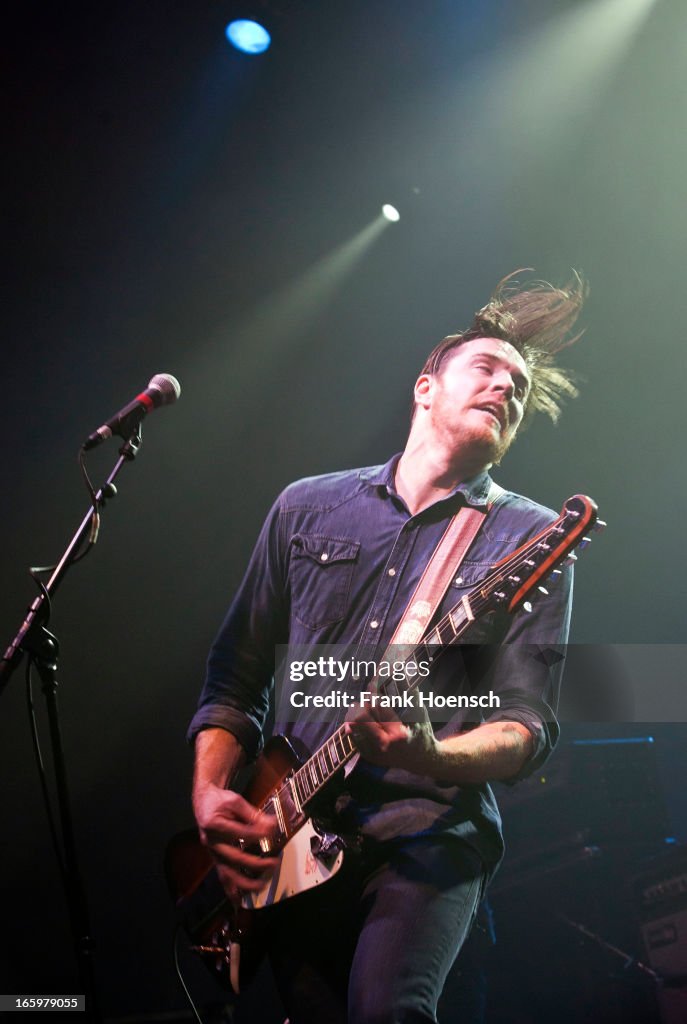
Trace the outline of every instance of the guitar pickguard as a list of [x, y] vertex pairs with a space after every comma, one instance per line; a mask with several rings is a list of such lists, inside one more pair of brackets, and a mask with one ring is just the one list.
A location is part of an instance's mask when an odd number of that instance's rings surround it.
[[316, 856], [312, 849], [320, 846], [322, 838], [309, 818], [286, 844], [280, 854], [277, 868], [261, 890], [244, 895], [242, 902], [243, 908], [255, 910], [267, 907], [315, 887], [327, 881], [337, 873], [343, 861], [343, 851], [335, 846], [329, 854]]

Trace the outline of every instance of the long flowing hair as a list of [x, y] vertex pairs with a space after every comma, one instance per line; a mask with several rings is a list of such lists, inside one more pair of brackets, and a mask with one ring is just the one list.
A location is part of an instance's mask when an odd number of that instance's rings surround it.
[[560, 415], [563, 401], [578, 394], [574, 373], [555, 365], [555, 357], [563, 349], [577, 341], [583, 332], [571, 333], [588, 294], [588, 285], [577, 271], [563, 287], [557, 287], [544, 281], [535, 281], [522, 288], [514, 277], [523, 271], [518, 270], [501, 280], [487, 304], [475, 314], [471, 325], [466, 331], [446, 336], [430, 353], [422, 369], [421, 374], [438, 374], [452, 351], [464, 343], [478, 338], [491, 337], [507, 341], [521, 354], [531, 375], [531, 384], [524, 417], [528, 418], [536, 412], [545, 412], [555, 423]]

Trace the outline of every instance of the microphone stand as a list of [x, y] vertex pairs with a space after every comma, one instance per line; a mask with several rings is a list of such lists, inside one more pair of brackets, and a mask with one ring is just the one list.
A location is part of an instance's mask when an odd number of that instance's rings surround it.
[[[62, 872], [70, 924], [77, 960], [79, 978], [86, 1001], [87, 1018], [97, 1024], [101, 1019], [97, 999], [93, 956], [94, 942], [91, 932], [87, 899], [77, 857], [72, 815], [57, 701], [59, 641], [45, 626], [49, 614], [51, 599], [75, 558], [91, 527], [95, 511], [92, 507], [81, 523], [45, 586], [29, 607], [27, 615], [0, 662], [0, 695], [4, 690], [25, 652], [39, 673], [46, 702], [63, 851]], [[142, 442], [141, 424], [119, 450], [119, 457], [105, 484], [96, 493], [96, 504], [99, 509], [117, 493], [114, 481], [125, 463], [134, 460]]]

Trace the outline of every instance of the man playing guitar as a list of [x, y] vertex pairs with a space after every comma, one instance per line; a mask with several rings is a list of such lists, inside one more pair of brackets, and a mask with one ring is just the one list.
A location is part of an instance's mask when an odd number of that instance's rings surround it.
[[[501, 560], [552, 523], [555, 514], [531, 500], [493, 486], [488, 471], [503, 458], [525, 419], [540, 410], [557, 419], [562, 397], [576, 393], [569, 377], [553, 361], [569, 337], [585, 298], [585, 285], [577, 277], [562, 290], [540, 282], [522, 289], [506, 278], [466, 332], [447, 337], [431, 352], [415, 384], [413, 417], [405, 450], [385, 465], [296, 481], [280, 494], [264, 525], [245, 576], [210, 653], [205, 684], [189, 733], [197, 753], [192, 801], [201, 839], [213, 856], [224, 891], [236, 900], [258, 892], [279, 864], [274, 848], [275, 820], [230, 788], [238, 770], [260, 752], [278, 644], [297, 645], [300, 652], [340, 643], [356, 650], [385, 650], [448, 523], [461, 506], [489, 510], [437, 611], [442, 616]], [[461, 711], [435, 729], [427, 720], [407, 724], [389, 710], [373, 709], [345, 727], [361, 756], [336, 804], [342, 822], [359, 837], [361, 850], [332, 881], [271, 907], [268, 944], [277, 985], [292, 1024], [433, 1021], [445, 978], [469, 931], [486, 884], [502, 856], [500, 820], [489, 781], [522, 779], [544, 762], [559, 736], [555, 715], [561, 666], [531, 652], [567, 642], [572, 580], [567, 570], [555, 592], [526, 613], [493, 615], [475, 624], [469, 640], [492, 653], [487, 678], [501, 705], [470, 724]], [[312, 750], [333, 731], [333, 724], [305, 715], [278, 728]], [[465, 660], [452, 664], [432, 690], [458, 693], [465, 684]]]

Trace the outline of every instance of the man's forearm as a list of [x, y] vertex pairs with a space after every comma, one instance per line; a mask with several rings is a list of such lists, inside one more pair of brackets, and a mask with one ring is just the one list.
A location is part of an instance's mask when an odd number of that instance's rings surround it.
[[447, 781], [462, 784], [479, 784], [495, 780], [505, 780], [517, 774], [531, 755], [534, 743], [532, 735], [526, 727], [516, 722], [501, 721], [493, 723], [486, 723], [468, 732], [442, 740], [437, 741], [433, 757], [433, 763], [430, 774], [439, 781]]
[[211, 785], [223, 788], [228, 785], [245, 762], [246, 756], [243, 748], [233, 734], [222, 728], [209, 728], [201, 731], [195, 739], [195, 764], [193, 786], [193, 795], [194, 805], [201, 792]]
[[364, 758], [381, 766], [404, 768], [412, 772], [457, 785], [474, 785], [516, 776], [533, 752], [534, 740], [529, 730], [518, 722], [501, 721], [483, 724], [472, 730], [441, 740], [437, 739], [429, 721], [407, 727], [395, 717], [372, 720], [369, 716], [351, 722], [350, 727], [356, 746]]

